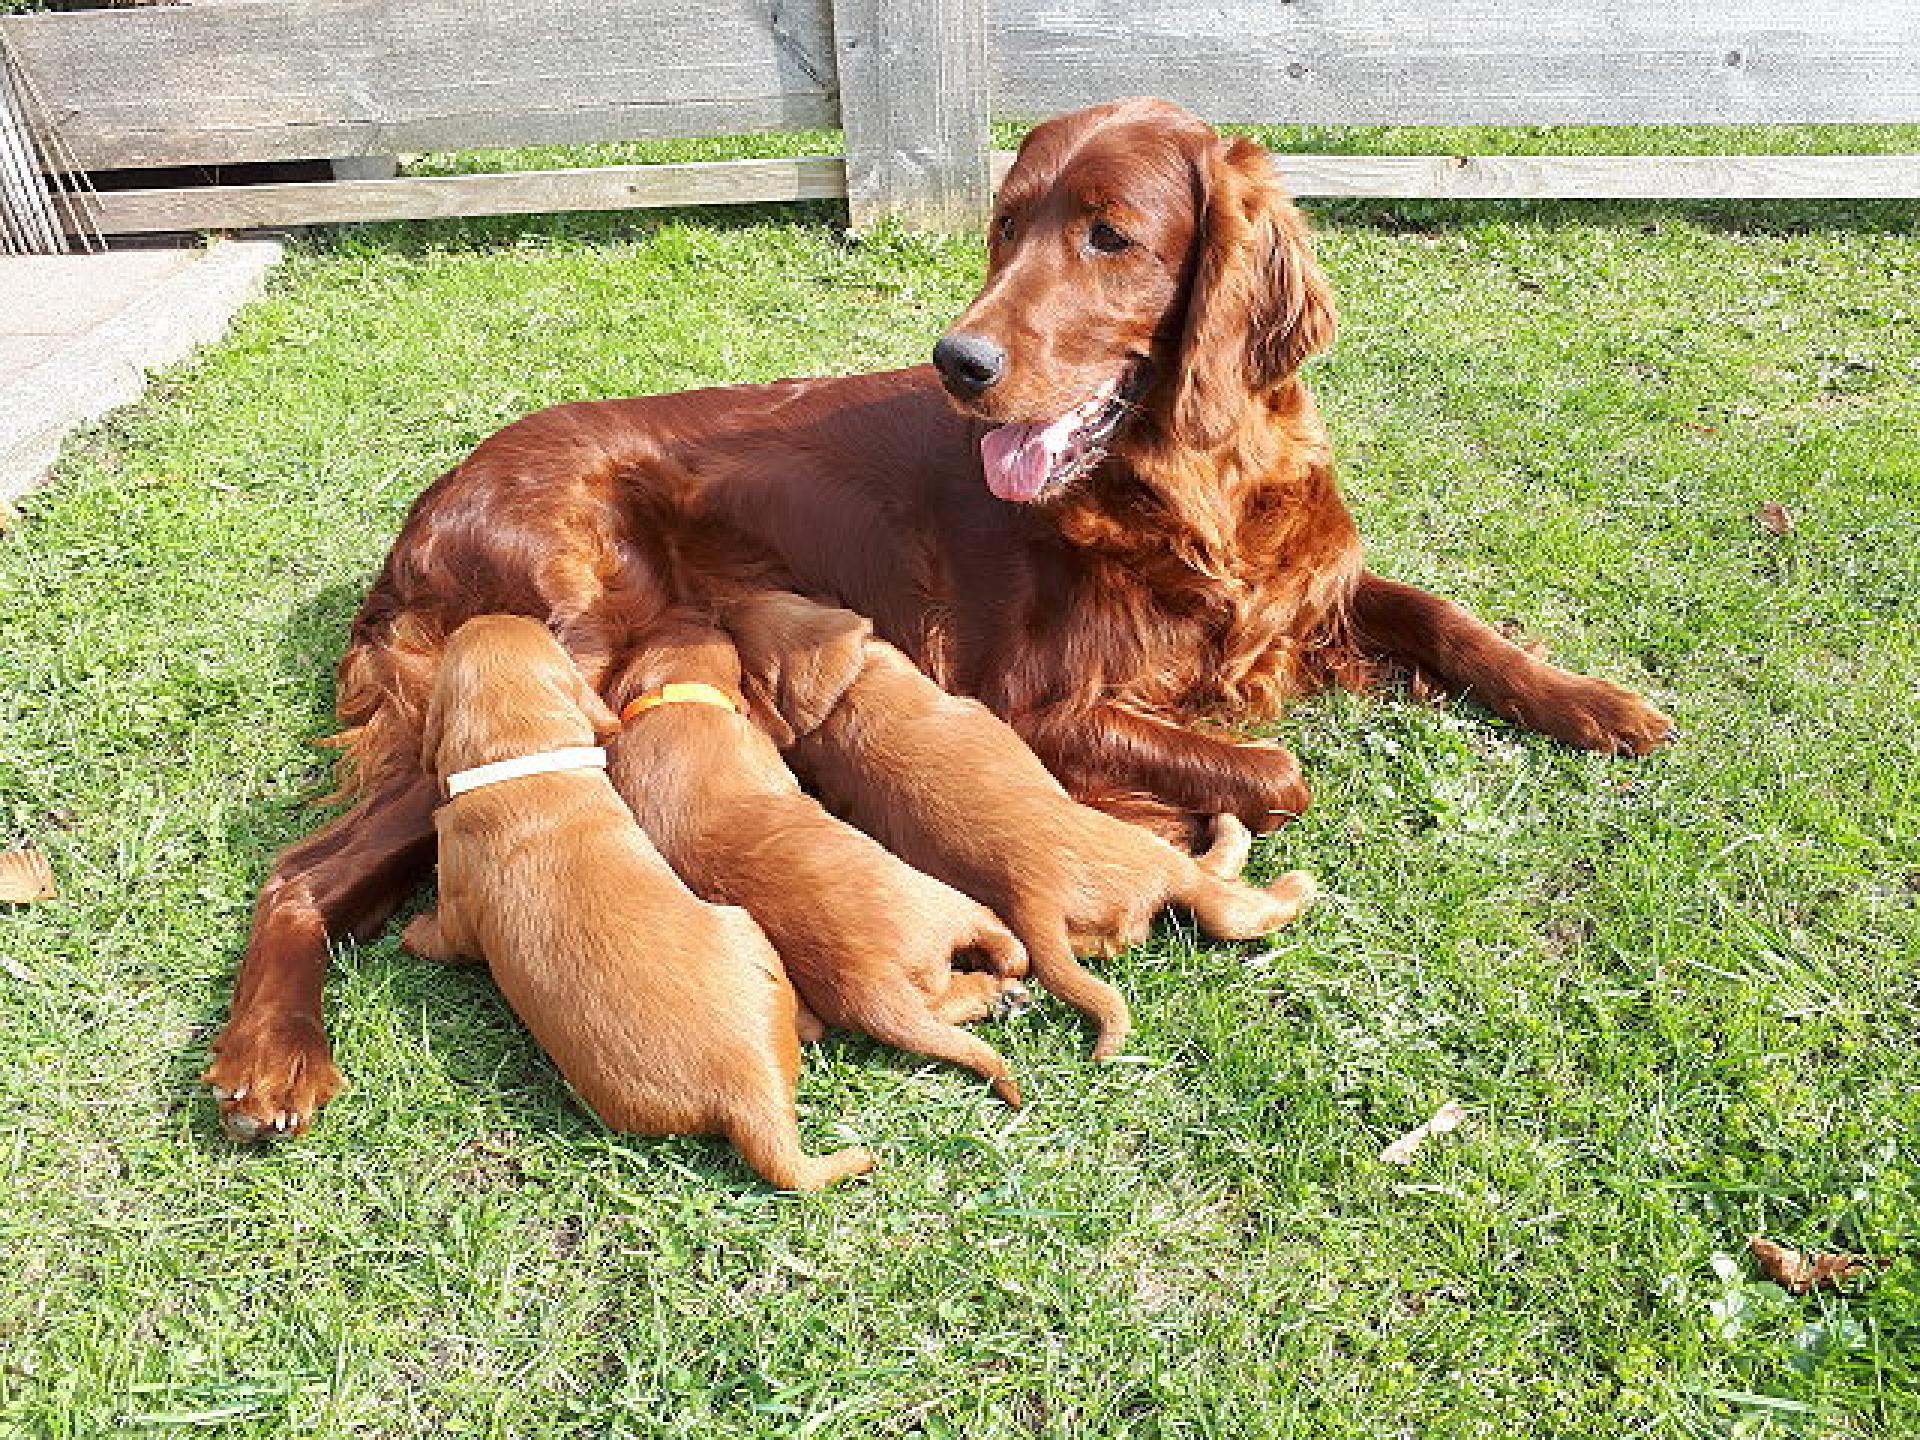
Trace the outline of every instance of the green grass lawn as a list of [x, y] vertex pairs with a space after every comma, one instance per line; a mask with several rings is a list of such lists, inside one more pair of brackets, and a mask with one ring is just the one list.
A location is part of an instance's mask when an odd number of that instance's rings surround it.
[[[1095, 1069], [1076, 1019], [1056, 1003], [986, 1031], [1016, 1065], [1032, 1104], [1012, 1116], [968, 1076], [840, 1038], [808, 1053], [802, 1125], [816, 1147], [856, 1136], [884, 1155], [874, 1179], [812, 1200], [768, 1193], [714, 1143], [612, 1138], [579, 1110], [483, 976], [409, 960], [391, 935], [339, 954], [328, 1002], [349, 1089], [304, 1141], [261, 1151], [224, 1142], [197, 1079], [269, 857], [316, 822], [333, 664], [354, 606], [416, 491], [492, 428], [553, 401], [915, 361], [978, 279], [975, 243], [840, 236], [834, 209], [372, 229], [301, 245], [231, 336], [69, 452], [0, 549], [0, 827], [50, 854], [61, 898], [0, 915], [0, 1436], [446, 1436], [1914, 1436], [1920, 1415], [1920, 222], [1911, 208], [1342, 207], [1322, 210], [1322, 251], [1342, 300], [1343, 340], [1313, 368], [1376, 565], [1518, 624], [1563, 661], [1646, 689], [1686, 731], [1675, 750], [1636, 764], [1575, 754], [1464, 707], [1322, 696], [1286, 722], [1319, 799], [1256, 863], [1315, 869], [1325, 903], [1272, 945], [1203, 946], [1179, 923], [1105, 969], [1135, 1001], [1134, 1059]], [[1758, 1279], [1743, 1253], [1752, 1232], [1890, 1258], [1871, 1286], [1797, 1299]], [[1402, 1170], [1378, 1163], [1381, 1146], [1455, 1097], [1473, 1117]], [[1763, 502], [1790, 507], [1789, 536], [1754, 523]]]

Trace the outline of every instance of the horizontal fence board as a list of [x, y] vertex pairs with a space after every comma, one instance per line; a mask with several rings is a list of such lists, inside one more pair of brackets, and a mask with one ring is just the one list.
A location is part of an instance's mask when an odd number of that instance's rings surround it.
[[630, 209], [842, 198], [846, 192], [844, 161], [835, 156], [687, 163], [315, 183], [113, 191], [85, 198], [86, 207], [102, 234], [265, 228], [295, 225], [470, 216]]
[[250, 0], [244, 3], [23, 15], [0, 20], [0, 29], [43, 94], [51, 117], [82, 168], [97, 169], [335, 157], [412, 151], [705, 135], [838, 124], [829, 0], [483, 0]]
[[1293, 194], [1304, 197], [1344, 197], [1470, 199], [1920, 199], [1920, 155], [1748, 156], [1328, 156], [1280, 155], [1274, 165]]
[[1741, 5], [1664, 0], [1612, 0], [1598, 5], [1548, 0], [1132, 0], [990, 0], [989, 33], [995, 112], [1003, 118], [1029, 119], [1130, 94], [1165, 95], [1218, 122], [1333, 124], [1887, 123], [1920, 120], [1920, 4], [1912, 0], [1856, 0], [1818, 5], [1804, 0], [1745, 0]]
[[[265, 228], [294, 225], [845, 198], [845, 164], [839, 156], [809, 157], [340, 182], [116, 191], [86, 198], [60, 197], [65, 207], [83, 203], [102, 234]], [[1288, 155], [1275, 157], [1276, 169], [1297, 196], [1456, 199], [1536, 198], [1773, 199], [1920, 198], [1920, 156], [1547, 156], [1499, 157]], [[1001, 151], [992, 158], [996, 186], [1013, 157]]]

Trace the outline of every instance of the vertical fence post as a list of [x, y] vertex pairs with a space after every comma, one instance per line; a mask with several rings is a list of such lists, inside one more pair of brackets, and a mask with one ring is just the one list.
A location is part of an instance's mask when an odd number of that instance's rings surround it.
[[851, 219], [857, 230], [890, 216], [915, 227], [942, 230], [974, 229], [983, 225], [991, 202], [986, 0], [833, 0], [836, 51]]

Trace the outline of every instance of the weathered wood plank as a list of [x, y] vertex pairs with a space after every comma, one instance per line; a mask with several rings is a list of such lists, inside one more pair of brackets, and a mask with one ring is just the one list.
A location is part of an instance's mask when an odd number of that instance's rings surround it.
[[[89, 198], [92, 218], [102, 234], [117, 234], [236, 229], [381, 220], [626, 209], [839, 198], [846, 194], [844, 165], [839, 156], [767, 159], [377, 180], [113, 191]], [[69, 229], [79, 217], [68, 214]]]
[[1479, 199], [1920, 199], [1920, 155], [1744, 156], [1485, 156], [1463, 157], [1281, 155], [1274, 162], [1283, 179], [1296, 196]]
[[[1920, 155], [1556, 156], [1374, 156], [1281, 153], [1273, 164], [1291, 193], [1300, 198], [1465, 199], [1832, 199], [1920, 199]], [[1014, 158], [1003, 150], [992, 157], [996, 187]]]
[[833, 0], [851, 220], [860, 229], [887, 215], [926, 229], [970, 229], [984, 221], [991, 198], [985, 0]]
[[991, 0], [989, 31], [995, 115], [1025, 120], [1131, 93], [1172, 97], [1218, 122], [1344, 124], [1570, 124], [1898, 122], [1920, 119], [1920, 5], [1910, 0], [1861, 0], [1825, 5], [1798, 0], [1745, 0], [1741, 5], [1619, 0], [1597, 5], [1557, 0], [1366, 0], [1133, 0], [1118, 9], [1107, 0]]
[[251, 0], [247, 3], [22, 15], [0, 21], [81, 166], [91, 169], [335, 157], [455, 148], [582, 142], [827, 126], [837, 123], [829, 0], [574, 0], [485, 0]]
[[[86, 202], [101, 233], [116, 234], [257, 228], [309, 224], [841, 198], [847, 194], [844, 164], [836, 156], [323, 183], [110, 191]], [[1297, 196], [1402, 198], [1887, 199], [1920, 198], [1920, 156], [1558, 156], [1493, 157], [1288, 155], [1275, 158], [1280, 175]], [[1002, 151], [991, 157], [996, 185], [1013, 157]], [[70, 231], [79, 217], [66, 214]]]

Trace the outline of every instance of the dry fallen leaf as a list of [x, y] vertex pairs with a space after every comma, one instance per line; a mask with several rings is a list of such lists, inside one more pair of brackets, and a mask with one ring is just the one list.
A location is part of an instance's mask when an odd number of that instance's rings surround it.
[[1755, 520], [1763, 529], [1776, 536], [1785, 536], [1793, 533], [1796, 527], [1795, 519], [1786, 506], [1778, 502], [1766, 502], [1759, 507], [1755, 515]]
[[1786, 1247], [1757, 1234], [1749, 1239], [1749, 1251], [1765, 1276], [1797, 1296], [1815, 1288], [1837, 1289], [1841, 1283], [1867, 1272], [1876, 1262], [1864, 1256], [1820, 1251], [1804, 1252]]
[[51, 870], [44, 856], [32, 848], [0, 852], [0, 903], [26, 904], [53, 898], [56, 893]]
[[1450, 1101], [1440, 1107], [1428, 1121], [1408, 1132], [1382, 1150], [1380, 1158], [1383, 1163], [1402, 1165], [1410, 1164], [1415, 1155], [1430, 1136], [1444, 1134], [1458, 1128], [1467, 1118], [1467, 1111], [1458, 1101]]

